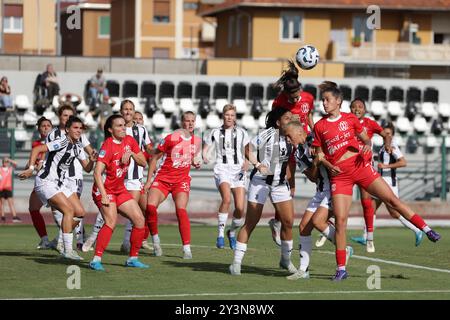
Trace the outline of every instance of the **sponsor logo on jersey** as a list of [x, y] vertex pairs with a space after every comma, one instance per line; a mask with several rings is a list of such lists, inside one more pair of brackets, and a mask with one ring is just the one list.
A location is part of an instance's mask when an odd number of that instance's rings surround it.
[[345, 121], [341, 121], [343, 122], [340, 122], [338, 126], [340, 131], [347, 131], [349, 127], [347, 122]]
[[302, 113], [306, 114], [307, 112], [308, 114], [309, 108], [309, 107], [307, 103], [302, 103], [300, 108], [301, 108]]

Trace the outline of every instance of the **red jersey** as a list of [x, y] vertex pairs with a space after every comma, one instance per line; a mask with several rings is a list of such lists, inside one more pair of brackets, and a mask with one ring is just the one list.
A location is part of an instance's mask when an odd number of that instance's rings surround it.
[[[380, 134], [383, 130], [383, 128], [375, 121], [369, 118], [365, 117], [360, 121], [360, 122], [364, 129], [370, 139], [372, 139], [373, 136], [376, 132], [376, 134]], [[364, 144], [358, 137], [358, 140], [359, 144], [363, 146]]]
[[308, 134], [310, 131], [308, 124], [308, 114], [313, 111], [314, 107], [314, 98], [309, 92], [303, 91], [300, 94], [300, 98], [297, 102], [293, 103], [289, 102], [288, 95], [285, 93], [281, 93], [274, 101], [272, 105], [272, 109], [279, 108], [279, 107], [287, 109], [293, 114], [299, 116], [299, 121], [303, 124], [303, 128]]
[[98, 157], [97, 161], [105, 163], [106, 169], [106, 178], [104, 182], [105, 189], [109, 193], [117, 193], [122, 191], [125, 189], [124, 182], [130, 162], [127, 164], [122, 164], [121, 159], [124, 153], [128, 150], [130, 150], [134, 153], [138, 153], [141, 151], [138, 144], [133, 137], [128, 135], [119, 143], [115, 142], [112, 137], [107, 138], [102, 145]]
[[321, 147], [324, 153], [326, 158], [331, 164], [335, 164], [349, 148], [354, 148], [357, 152], [359, 149], [359, 145], [356, 134], [364, 131], [363, 127], [358, 118], [351, 113], [345, 113], [341, 112], [339, 118], [330, 120], [329, 116], [325, 116], [314, 125], [314, 141], [312, 146], [317, 147]]
[[164, 153], [164, 158], [157, 172], [158, 178], [165, 181], [175, 183], [189, 176], [190, 167], [193, 159], [201, 150], [201, 138], [194, 135], [186, 139], [181, 133], [181, 131], [177, 131], [171, 134], [170, 134], [161, 140], [157, 148]]
[[[36, 163], [34, 164], [35, 166], [39, 165], [39, 163], [44, 161], [46, 153], [47, 152], [43, 152], [39, 153], [37, 158], [36, 159]], [[45, 139], [41, 140], [37, 140], [32, 142], [32, 148], [34, 148], [41, 145], [45, 145]]]

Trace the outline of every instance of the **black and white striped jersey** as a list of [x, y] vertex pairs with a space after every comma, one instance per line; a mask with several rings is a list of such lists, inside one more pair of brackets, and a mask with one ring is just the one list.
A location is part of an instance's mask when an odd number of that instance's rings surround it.
[[[297, 149], [295, 153], [295, 158], [298, 169], [301, 174], [306, 170], [312, 167], [313, 159], [310, 153], [311, 146], [313, 141], [313, 134], [309, 134], [305, 144], [303, 145], [298, 145]], [[318, 175], [316, 183], [316, 191], [321, 192], [326, 191], [330, 191], [330, 181], [327, 169], [321, 164], [319, 167]]]
[[[126, 134], [134, 138], [138, 144], [141, 151], [145, 151], [145, 147], [151, 143], [147, 129], [143, 126], [139, 124], [134, 124], [130, 127], [126, 127]], [[143, 179], [143, 172], [144, 168], [140, 166], [136, 165], [134, 158], [130, 158], [130, 163], [127, 174], [126, 179], [130, 180], [139, 179]]]
[[285, 137], [280, 135], [278, 129], [270, 128], [262, 131], [250, 142], [252, 146], [253, 152], [256, 150], [257, 159], [260, 163], [268, 168], [271, 174], [267, 175], [264, 175], [254, 168], [250, 176], [250, 178], [256, 177], [263, 178], [268, 185], [274, 186], [283, 184], [285, 181], [288, 162], [293, 152], [293, 148], [292, 144], [288, 143]]
[[45, 179], [56, 183], [60, 186], [63, 185], [65, 179], [69, 177], [70, 168], [73, 166], [75, 159], [82, 161], [87, 159], [83, 146], [80, 141], [72, 144], [65, 134], [51, 141], [46, 143], [48, 150], [47, 156], [44, 165], [38, 173], [38, 175], [41, 179]]
[[[81, 180], [83, 179], [83, 169], [79, 161], [74, 161], [69, 169], [69, 172], [68, 177], [72, 179], [76, 179]], [[55, 127], [47, 136], [45, 142], [47, 143], [66, 136], [66, 134], [65, 130], [61, 130], [59, 127]], [[87, 147], [90, 143], [88, 139], [84, 133], [80, 136], [80, 138], [79, 142], [80, 142], [83, 148]]]
[[[393, 142], [391, 144], [392, 149], [392, 153], [390, 154], [387, 152], [384, 145], [381, 148], [379, 152], [379, 157], [378, 161], [386, 165], [395, 163], [399, 159], [403, 157], [403, 155], [398, 145]], [[393, 187], [397, 186], [398, 184], [396, 169], [378, 169], [378, 173], [379, 172], [381, 176], [390, 178], [390, 182]]]
[[227, 164], [242, 165], [245, 160], [245, 147], [250, 141], [247, 131], [240, 127], [236, 126], [232, 128], [226, 129], [222, 126], [221, 127], [213, 129], [205, 136], [204, 143], [209, 146], [214, 148], [216, 156], [215, 163], [218, 164]]

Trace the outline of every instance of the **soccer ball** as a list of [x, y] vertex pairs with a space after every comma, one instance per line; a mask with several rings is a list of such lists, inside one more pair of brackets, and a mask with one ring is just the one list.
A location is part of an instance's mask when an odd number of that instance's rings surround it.
[[298, 50], [296, 54], [296, 61], [298, 65], [301, 69], [308, 70], [309, 70], [315, 67], [319, 61], [319, 54], [318, 50], [314, 47], [310, 45], [305, 45]]

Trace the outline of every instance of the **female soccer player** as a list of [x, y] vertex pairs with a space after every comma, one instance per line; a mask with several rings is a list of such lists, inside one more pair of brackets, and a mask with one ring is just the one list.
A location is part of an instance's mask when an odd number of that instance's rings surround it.
[[[363, 210], [365, 225], [364, 233], [363, 237], [352, 237], [351, 239], [362, 244], [366, 245], [366, 251], [370, 253], [376, 252], [373, 241], [374, 221], [374, 207], [372, 203], [372, 199], [368, 192], [363, 189], [364, 188], [359, 187], [361, 198], [361, 203]], [[375, 121], [369, 118], [365, 117], [366, 109], [365, 102], [359, 98], [355, 98], [351, 103], [350, 107], [351, 111], [359, 120], [370, 140], [375, 133], [383, 137], [385, 148], [391, 153], [391, 143], [392, 137], [388, 135], [384, 129]], [[358, 139], [360, 143], [360, 149], [364, 148], [364, 143]], [[372, 156], [370, 153], [368, 156], [371, 161]]]
[[[384, 203], [392, 207], [418, 228], [424, 231], [432, 242], [440, 240], [440, 235], [431, 229], [418, 214], [416, 214], [396, 197], [390, 188], [372, 166], [367, 156], [371, 150], [371, 142], [358, 119], [352, 113], [341, 113], [340, 108], [342, 101], [342, 94], [335, 83], [327, 81], [320, 86], [323, 103], [327, 115], [316, 123], [314, 129], [314, 135], [315, 139], [312, 145], [315, 149], [315, 153], [324, 153], [326, 158], [332, 165], [330, 169], [331, 179], [332, 202], [336, 220], [336, 254], [337, 270], [333, 280], [340, 281], [347, 278], [348, 274], [345, 269], [346, 261], [346, 227], [348, 214], [352, 200], [352, 189], [355, 184], [365, 189], [372, 195], [378, 198]], [[364, 142], [364, 147], [361, 151], [356, 136]]]
[[[258, 134], [249, 144], [246, 148], [246, 157], [254, 167], [250, 177], [250, 183], [248, 193], [247, 212], [244, 224], [238, 234], [233, 263], [229, 266], [229, 270], [232, 275], [241, 275], [241, 264], [246, 251], [249, 238], [260, 219], [268, 195], [279, 214], [281, 223], [281, 255], [280, 266], [293, 274], [297, 271], [290, 259], [293, 246], [292, 231], [294, 212], [293, 203], [287, 179], [288, 161], [293, 152], [293, 147], [286, 139], [283, 126], [291, 121], [292, 114], [288, 109], [278, 108], [268, 113], [266, 120], [266, 129]], [[253, 155], [256, 150], [257, 156]]]
[[[192, 259], [192, 254], [190, 244], [190, 223], [186, 208], [189, 200], [190, 184], [191, 178], [189, 175], [191, 165], [199, 169], [200, 164], [195, 161], [196, 156], [201, 153], [201, 138], [194, 135], [195, 123], [196, 115], [192, 112], [188, 111], [183, 113], [181, 120], [181, 125], [182, 129], [170, 134], [161, 140], [153, 156], [149, 166], [147, 181], [143, 189], [148, 191], [148, 199], [146, 216], [149, 229], [152, 236], [155, 256], [162, 255], [157, 225], [157, 208], [167, 197], [170, 192], [175, 204], [180, 233], [183, 246], [183, 259]], [[163, 161], [153, 178], [158, 160], [164, 156]]]
[[224, 248], [224, 232], [228, 217], [228, 213], [231, 201], [231, 195], [233, 195], [235, 208], [231, 226], [227, 232], [230, 248], [234, 250], [236, 243], [235, 232], [243, 223], [243, 217], [245, 202], [247, 162], [244, 155], [245, 146], [249, 143], [249, 138], [246, 130], [240, 127], [236, 126], [236, 107], [231, 104], [226, 104], [223, 109], [223, 125], [219, 128], [211, 130], [204, 141], [203, 154], [204, 163], [208, 163], [208, 154], [211, 148], [215, 149], [215, 157], [214, 176], [216, 185], [221, 195], [222, 200], [219, 207], [218, 218], [218, 236], [216, 242], [216, 248]]
[[[29, 209], [30, 215], [32, 219], [33, 224], [41, 240], [37, 247], [39, 249], [51, 249], [51, 244], [48, 238], [45, 222], [43, 217], [40, 211], [42, 204], [34, 189], [33, 190], [30, 195], [29, 200]], [[48, 134], [52, 129], [52, 122], [48, 119], [44, 117], [41, 117], [36, 124], [37, 126], [40, 137], [40, 139], [33, 141], [32, 148], [45, 144], [45, 140]], [[37, 161], [33, 164], [35, 172], [38, 172], [44, 164], [45, 158], [46, 153], [44, 152], [37, 156]], [[29, 167], [29, 164], [26, 165]]]
[[[130, 136], [126, 134], [125, 119], [120, 115], [112, 115], [107, 120], [104, 128], [105, 140], [99, 153], [97, 164], [94, 170], [94, 178], [95, 182], [92, 192], [94, 201], [102, 214], [105, 223], [99, 231], [96, 243], [95, 254], [89, 265], [91, 269], [98, 271], [105, 271], [101, 261], [103, 254], [109, 243], [117, 221], [118, 212], [132, 221], [133, 225], [130, 238], [131, 246], [129, 256], [124, 266], [140, 268], [148, 268], [149, 266], [139, 261], [138, 257], [138, 253], [141, 247], [145, 231], [145, 220], [138, 204], [130, 193], [126, 189], [124, 180], [126, 176], [130, 163], [131, 158], [135, 159], [136, 164], [141, 166], [145, 165], [145, 158], [140, 149], [136, 141]], [[105, 172], [106, 178], [104, 182], [102, 176]]]
[[[49, 205], [63, 213], [63, 217], [61, 227], [64, 247], [62, 255], [64, 258], [76, 260], [83, 260], [72, 248], [73, 236], [72, 231], [79, 221], [85, 214], [85, 211], [77, 195], [67, 188], [66, 180], [68, 176], [72, 163], [78, 159], [86, 172], [91, 172], [95, 158], [90, 158], [89, 162], [87, 158], [80, 140], [83, 128], [83, 123], [79, 118], [72, 116], [67, 121], [65, 129], [67, 133], [46, 144], [33, 148], [28, 163], [31, 164], [35, 163], [39, 154], [43, 152], [49, 152], [43, 167], [36, 176], [34, 188], [39, 198], [44, 205]], [[33, 173], [34, 167], [32, 164], [29, 168], [18, 175], [22, 179], [29, 178]]]
[[[293, 115], [293, 119], [297, 119], [302, 123], [304, 131], [308, 133], [313, 129], [314, 125], [313, 118], [314, 98], [310, 93], [303, 91], [300, 83], [298, 80], [298, 70], [293, 61], [288, 61], [288, 68], [284, 70], [281, 77], [277, 81], [274, 86], [280, 93], [273, 102], [272, 109], [279, 108], [284, 108], [289, 110]], [[277, 245], [280, 245], [280, 231], [281, 225], [278, 212], [276, 210], [275, 214], [275, 218], [269, 221], [269, 225], [272, 232], [273, 239]], [[291, 195], [294, 196], [295, 192], [295, 178], [289, 181], [291, 189]], [[294, 176], [296, 167], [295, 166], [295, 161], [288, 163]]]

